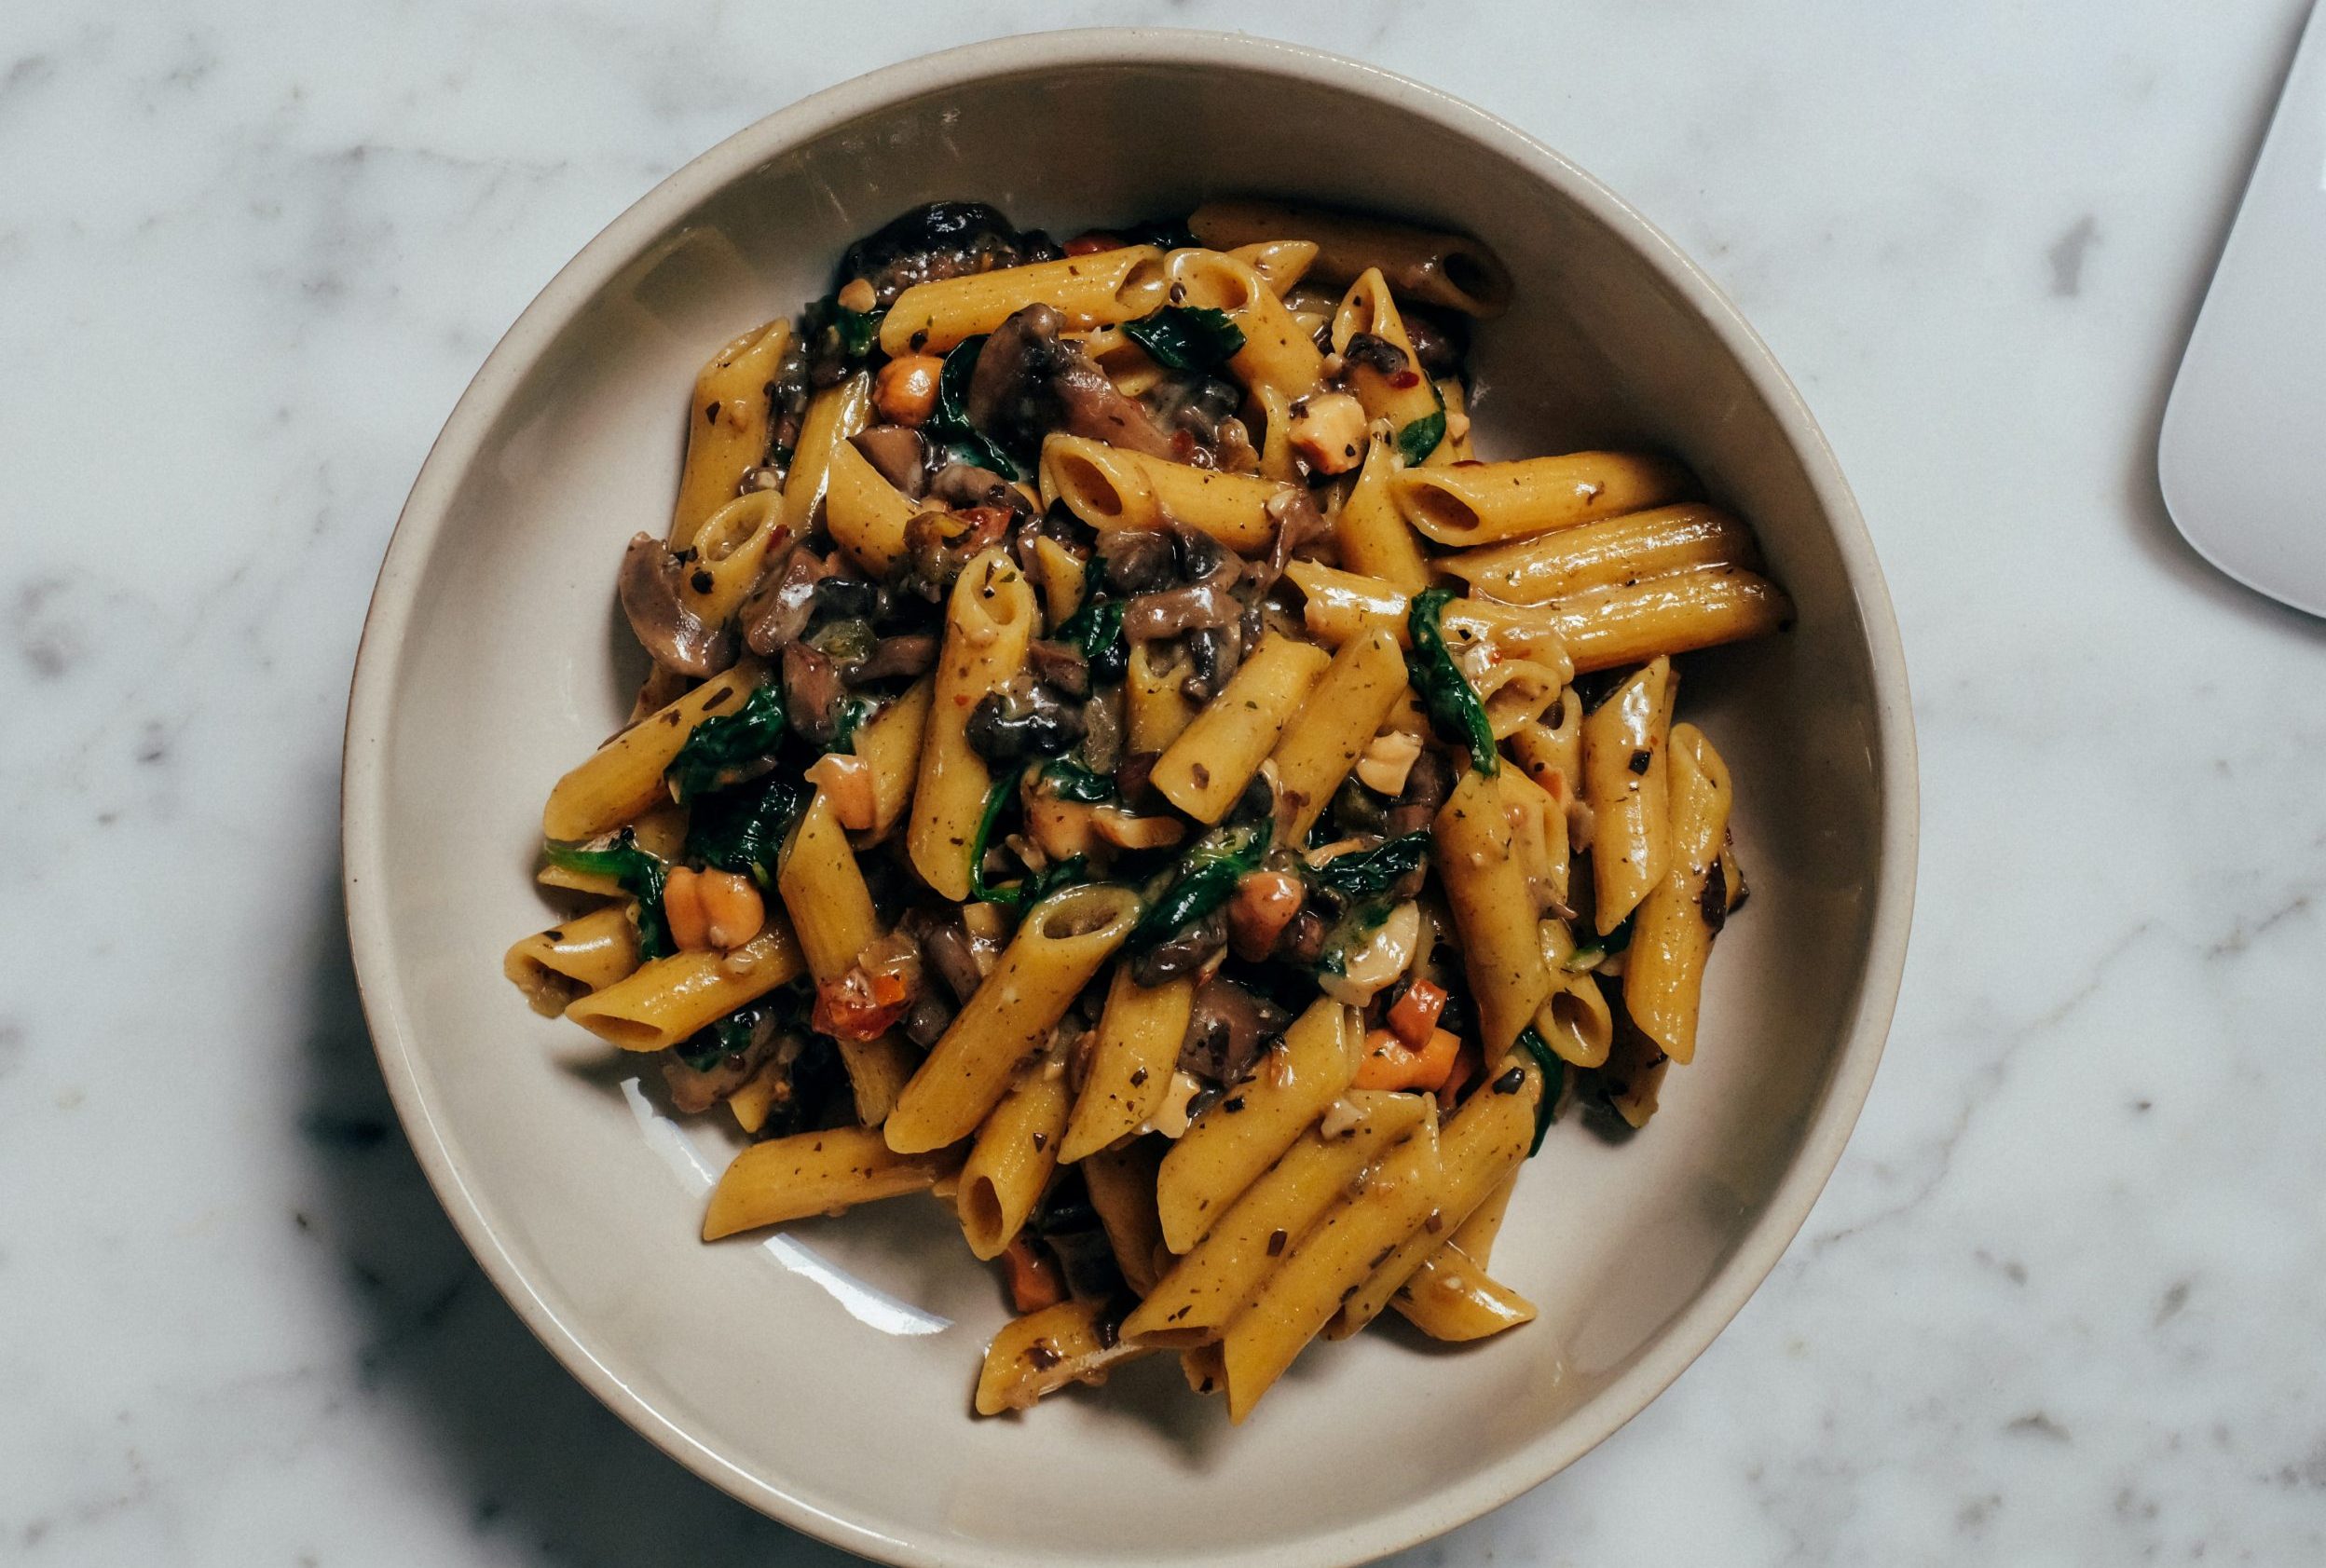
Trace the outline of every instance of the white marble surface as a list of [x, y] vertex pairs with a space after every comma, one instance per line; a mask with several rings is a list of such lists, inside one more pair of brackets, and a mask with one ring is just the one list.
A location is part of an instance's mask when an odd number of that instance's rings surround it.
[[[1916, 943], [1889, 1056], [1854, 1146], [1800, 1241], [1730, 1333], [1647, 1415], [1554, 1482], [1408, 1561], [1548, 1565], [2326, 1561], [2325, 946], [2326, 629], [2215, 579], [2171, 534], [2151, 476], [2162, 396], [2301, 18], [2298, 0], [1920, 6], [1360, 1], [1267, 16], [1269, 29], [1434, 80], [1540, 133], [1645, 207], [1728, 286], [1800, 381], [1852, 474], [1888, 569], [1913, 667], [1924, 769], [1924, 858]], [[0, 7], [0, 1560], [31, 1563], [740, 1565], [840, 1561], [698, 1483], [605, 1413], [540, 1350], [470, 1264], [393, 1126], [354, 1001], [337, 898], [335, 791], [343, 695], [365, 596], [404, 491], [462, 384], [534, 290], [612, 214], [693, 152], [797, 95], [921, 49], [1031, 27], [1111, 20], [1244, 26], [1255, 7], [1215, 4], [789, 7], [652, 3], [116, 6], [62, 1]]]

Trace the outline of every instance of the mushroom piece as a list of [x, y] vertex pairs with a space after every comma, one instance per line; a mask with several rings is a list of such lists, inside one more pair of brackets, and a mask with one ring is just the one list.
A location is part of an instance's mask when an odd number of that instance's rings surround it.
[[909, 499], [920, 500], [928, 489], [927, 445], [919, 432], [906, 425], [876, 425], [851, 437], [851, 443], [893, 487]]
[[841, 704], [847, 699], [838, 665], [830, 657], [803, 643], [794, 642], [782, 650], [782, 677], [786, 712], [791, 729], [818, 747], [828, 746], [837, 736]]
[[1068, 750], [1083, 736], [1083, 713], [1045, 684], [1022, 673], [978, 702], [965, 727], [965, 738], [971, 748], [990, 763], [1009, 763], [1034, 756], [1055, 757]]
[[1057, 249], [1039, 234], [1019, 234], [1001, 211], [984, 202], [935, 201], [910, 210], [846, 248], [839, 273], [844, 284], [861, 279], [870, 285], [876, 306], [885, 307], [911, 285], [1053, 257]]
[[833, 572], [828, 563], [810, 549], [793, 547], [778, 568], [766, 573], [743, 605], [739, 617], [746, 645], [756, 654], [772, 658], [804, 634], [814, 608], [815, 585]]
[[882, 635], [873, 652], [861, 661], [846, 666], [841, 674], [850, 685], [859, 686], [892, 677], [917, 677], [935, 665], [939, 641], [934, 632]]
[[965, 411], [972, 425], [1003, 440], [1031, 446], [1058, 429], [1153, 457], [1170, 458], [1176, 454], [1172, 437], [1156, 424], [1142, 405], [1120, 392], [1079, 345], [1060, 336], [1064, 319], [1054, 307], [1037, 304], [1019, 310], [992, 333], [979, 351], [967, 391]]
[[642, 532], [634, 538], [625, 553], [619, 576], [619, 598], [635, 635], [658, 666], [690, 677], [705, 678], [726, 669], [735, 659], [734, 640], [724, 627], [708, 624], [686, 605], [680, 593], [685, 563], [653, 536]]
[[1287, 1011], [1234, 982], [1215, 975], [1197, 986], [1178, 1063], [1180, 1069], [1225, 1084], [1233, 1084], [1246, 1075], [1268, 1041], [1281, 1034], [1291, 1017]]
[[1119, 593], [1134, 594], [1166, 588], [1174, 579], [1175, 546], [1170, 534], [1166, 529], [1128, 527], [1108, 530], [1100, 536], [1096, 549], [1108, 585]]

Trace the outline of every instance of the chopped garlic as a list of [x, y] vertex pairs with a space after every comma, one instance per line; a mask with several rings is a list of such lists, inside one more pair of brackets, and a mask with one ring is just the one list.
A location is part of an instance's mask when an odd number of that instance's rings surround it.
[[1318, 1128], [1320, 1137], [1327, 1140], [1338, 1139], [1353, 1132], [1365, 1119], [1365, 1110], [1343, 1096], [1335, 1099], [1320, 1119]]
[[1356, 468], [1362, 459], [1367, 441], [1367, 422], [1361, 403], [1349, 393], [1322, 393], [1307, 399], [1290, 422], [1289, 440], [1295, 452], [1312, 470], [1328, 474], [1344, 472]]

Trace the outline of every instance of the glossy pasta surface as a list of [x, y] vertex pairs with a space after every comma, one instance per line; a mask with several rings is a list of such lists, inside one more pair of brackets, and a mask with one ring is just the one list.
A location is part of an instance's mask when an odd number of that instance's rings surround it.
[[1682, 654], [1782, 630], [1791, 613], [1750, 528], [1669, 452], [1474, 451], [1465, 350], [1515, 286], [1479, 241], [1384, 218], [1242, 199], [1058, 240], [974, 201], [915, 208], [847, 249], [826, 297], [704, 347], [675, 507], [608, 541], [618, 601], [650, 663], [629, 724], [547, 790], [540, 876], [564, 918], [509, 948], [503, 968], [531, 1006], [659, 1061], [673, 1110], [731, 1119], [745, 1141], [701, 1220], [705, 1242], [883, 1199], [946, 1203], [1017, 1314], [974, 1372], [978, 1413], [1008, 1412], [1142, 1356], [1167, 1352], [1239, 1423], [1299, 1354], [1391, 1315], [1445, 1342], [1498, 1335], [1534, 1309], [1485, 1268], [1520, 1169], [1562, 1113], [1644, 1125], [1672, 1067], [1720, 1043], [1698, 1017], [1714, 940], [1745, 892], [1728, 822], [1741, 789], [1684, 704]]

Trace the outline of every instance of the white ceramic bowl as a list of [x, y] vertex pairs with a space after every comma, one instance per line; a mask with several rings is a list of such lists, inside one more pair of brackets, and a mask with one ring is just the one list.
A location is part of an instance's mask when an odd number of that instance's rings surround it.
[[[1455, 99], [1370, 68], [1274, 42], [1179, 32], [1104, 31], [1019, 37], [914, 61], [823, 92], [767, 118], [676, 172], [593, 241], [524, 312], [463, 396], [417, 481], [383, 566], [353, 684], [345, 766], [345, 864], [354, 951], [383, 1070], [421, 1164], [486, 1271], [546, 1344], [601, 1399], [700, 1476], [799, 1528], [876, 1559], [926, 1565], [1346, 1564], [1426, 1538], [1503, 1503], [1575, 1459], [1638, 1411], [1703, 1349], [1775, 1263], [1836, 1162], [1874, 1071], [1900, 974], [1913, 883], [1916, 790], [1906, 677], [1892, 614], [1863, 524], [1815, 423], [1768, 351], [1709, 281], [1640, 216], [1547, 147]], [[973, 1421], [967, 1394], [1002, 1302], [935, 1205], [912, 1200], [798, 1227], [773, 1243], [696, 1241], [702, 1193], [729, 1146], [716, 1126], [677, 1128], [623, 1081], [636, 1071], [568, 1025], [534, 1018], [499, 973], [504, 945], [552, 919], [527, 877], [548, 785], [617, 724], [637, 673], [611, 594], [623, 542], [667, 515], [693, 370], [733, 333], [820, 293], [843, 243], [919, 201], [964, 196], [1067, 232], [1247, 190], [1365, 205], [1475, 232], [1512, 264], [1516, 306], [1478, 334], [1481, 447], [1496, 456], [1644, 441], [1681, 453], [1757, 527], [1800, 614], [1790, 635], [1690, 661], [1684, 707], [1719, 742], [1738, 779], [1740, 851], [1755, 893], [1715, 960], [1703, 1045], [1646, 1134], [1619, 1146], [1563, 1125], [1525, 1175], [1495, 1269], [1541, 1305], [1539, 1322], [1468, 1350], [1430, 1349], [1395, 1330], [1311, 1351], [1241, 1429], [1160, 1357], [1014, 1420]]]

